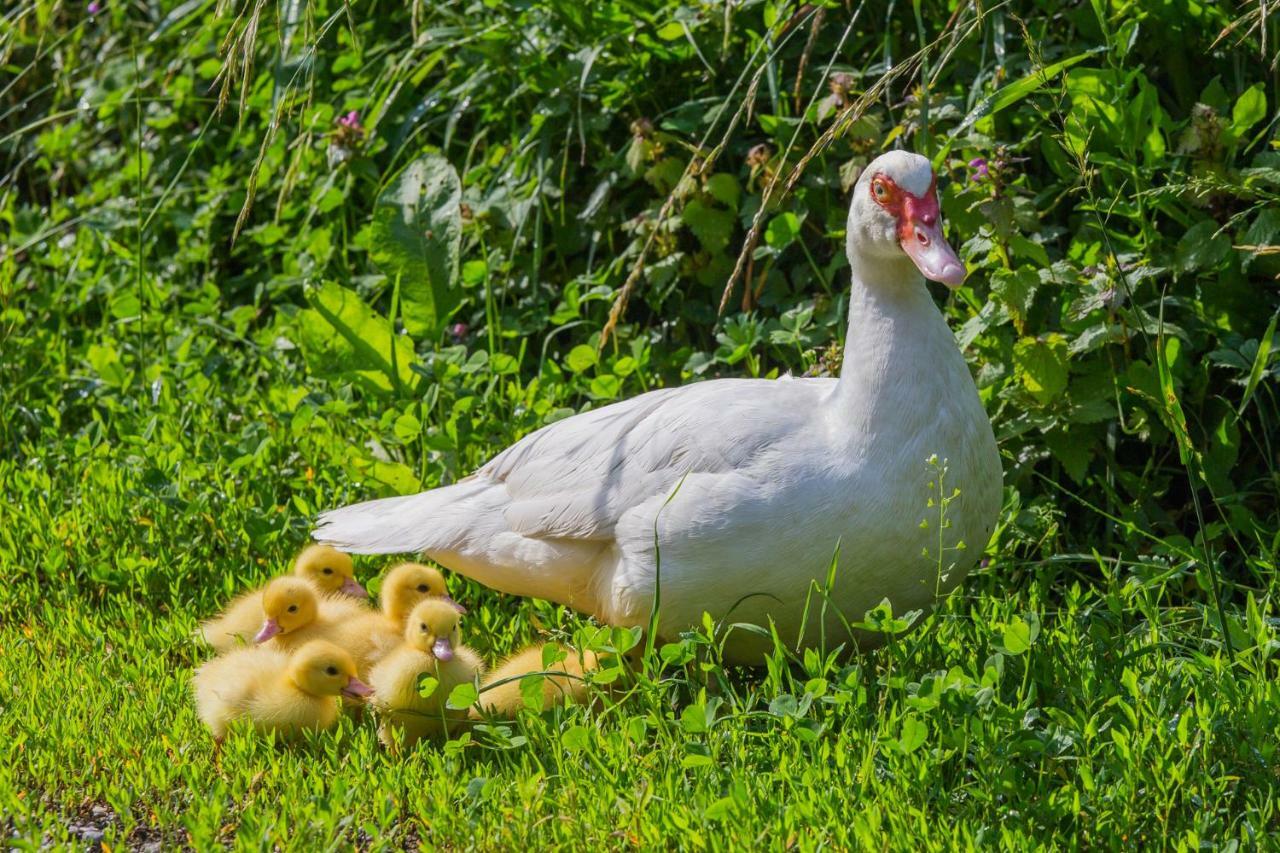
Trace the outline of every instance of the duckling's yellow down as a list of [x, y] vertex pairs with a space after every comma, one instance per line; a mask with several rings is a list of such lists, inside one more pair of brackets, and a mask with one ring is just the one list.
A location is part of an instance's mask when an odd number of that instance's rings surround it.
[[[312, 545], [301, 552], [294, 561], [293, 575], [309, 582], [323, 595], [346, 595], [363, 598], [367, 594], [354, 577], [353, 564], [349, 556], [327, 545]], [[265, 586], [235, 597], [222, 613], [202, 624], [201, 633], [206, 642], [220, 653], [251, 642], [264, 620], [262, 601]]]
[[534, 645], [512, 655], [488, 674], [483, 683], [477, 708], [473, 708], [471, 714], [474, 720], [486, 715], [511, 718], [526, 706], [521, 688], [522, 676], [538, 673], [549, 673], [542, 676], [542, 710], [548, 709], [558, 704], [580, 704], [588, 702], [589, 694], [584, 676], [586, 672], [599, 668], [599, 658], [594, 652], [586, 651], [580, 653], [570, 648], [565, 649], [566, 657], [548, 667], [543, 666], [545, 645]]
[[[430, 598], [418, 604], [408, 616], [401, 644], [372, 668], [368, 679], [374, 692], [371, 704], [380, 714], [379, 737], [388, 748], [410, 747], [423, 737], [445, 735], [453, 724], [467, 715], [465, 710], [446, 709], [446, 702], [453, 689], [460, 684], [472, 682], [483, 674], [483, 663], [475, 652], [461, 643], [459, 630], [460, 614], [452, 604], [438, 598]], [[437, 679], [437, 685], [427, 698], [420, 695], [419, 684], [424, 674]]]
[[292, 736], [306, 729], [324, 729], [333, 725], [339, 714], [338, 696], [365, 696], [370, 689], [357, 678], [354, 661], [345, 651], [328, 642], [314, 641], [289, 654], [279, 649], [259, 647], [238, 648], [203, 665], [193, 676], [193, 688], [199, 716], [219, 742], [225, 736], [228, 726], [236, 720], [247, 720], [259, 732], [273, 731], [285, 736]]

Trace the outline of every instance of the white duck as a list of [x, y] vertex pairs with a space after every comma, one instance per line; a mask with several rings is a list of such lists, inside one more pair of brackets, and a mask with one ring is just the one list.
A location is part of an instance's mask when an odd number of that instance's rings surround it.
[[[958, 287], [967, 271], [943, 238], [934, 172], [926, 157], [893, 151], [872, 161], [855, 186], [848, 220], [847, 249], [852, 275], [849, 325], [840, 379], [722, 379], [655, 391], [556, 422], [520, 440], [472, 475], [452, 486], [330, 510], [320, 517], [315, 539], [355, 553], [422, 552], [448, 568], [504, 592], [554, 600], [616, 625], [645, 625], [660, 586], [659, 634], [667, 638], [701, 621], [702, 614], [765, 626], [772, 620], [788, 643], [797, 637], [811, 582], [822, 583], [838, 545], [840, 558], [831, 600], [851, 623], [887, 596], [897, 613], [926, 605], [962, 579], [989, 539], [999, 511], [1002, 471], [993, 433], [964, 360], [920, 276]], [[945, 579], [939, 580], [937, 507], [928, 508], [931, 455], [948, 463], [947, 492], [959, 488], [943, 533]], [[767, 642], [751, 632], [734, 631], [725, 648], [731, 660], [756, 661]], [[825, 626], [827, 641], [842, 637], [839, 616], [829, 611]], [[811, 611], [806, 638], [817, 641], [820, 621]]]

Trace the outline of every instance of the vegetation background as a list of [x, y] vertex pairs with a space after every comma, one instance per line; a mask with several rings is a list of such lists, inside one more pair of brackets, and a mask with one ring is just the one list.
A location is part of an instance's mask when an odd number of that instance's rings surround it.
[[[1277, 535], [1277, 366], [1280, 19], [1268, 5], [1159, 0], [900, 2], [461, 0], [410, 3], [322, 0], [16, 0], [0, 16], [0, 563], [0, 816], [8, 845], [322, 846], [951, 848], [955, 846], [1250, 848], [1280, 843]], [[934, 158], [950, 235], [974, 272], [954, 296], [937, 289], [994, 423], [1005, 465], [1005, 509], [981, 570], [932, 614], [874, 615], [890, 644], [861, 656], [779, 646], [767, 668], [738, 672], [719, 663], [714, 623], [652, 652], [598, 708], [532, 712], [396, 760], [381, 752], [367, 718], [290, 749], [234, 736], [216, 764], [187, 697], [196, 623], [236, 590], [284, 570], [320, 508], [452, 482], [522, 435], [557, 418], [645, 390], [714, 376], [825, 372], [838, 363], [849, 285], [841, 243], [848, 187], [871, 156], [896, 145]], [[473, 644], [492, 657], [544, 635], [624, 647], [635, 635], [601, 632], [549, 603], [510, 600], [453, 577]]]

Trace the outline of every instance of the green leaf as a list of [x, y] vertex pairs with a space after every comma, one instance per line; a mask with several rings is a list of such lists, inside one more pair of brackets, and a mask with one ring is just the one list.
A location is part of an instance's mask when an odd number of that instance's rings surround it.
[[429, 675], [425, 675], [421, 677], [418, 686], [419, 695], [423, 698], [429, 698], [434, 695], [439, 686], [439, 679]]
[[618, 396], [621, 386], [621, 381], [618, 377], [611, 374], [604, 374], [593, 379], [590, 384], [590, 390], [591, 394], [597, 397], [608, 399], [612, 399]]
[[1175, 264], [1180, 271], [1187, 272], [1217, 268], [1231, 253], [1231, 241], [1225, 234], [1219, 233], [1219, 225], [1210, 219], [1198, 223], [1187, 230], [1179, 241], [1175, 253]]
[[383, 392], [410, 386], [415, 379], [411, 366], [416, 360], [412, 342], [405, 336], [394, 335], [387, 319], [371, 309], [352, 291], [333, 283], [326, 283], [306, 293], [312, 308], [299, 313], [300, 342], [305, 356], [317, 373], [358, 377], [366, 386]]
[[1035, 70], [1020, 79], [1009, 84], [982, 100], [949, 134], [952, 139], [961, 135], [980, 119], [997, 113], [1011, 106], [1044, 86], [1060, 73], [1104, 49], [1099, 47]]
[[737, 180], [732, 174], [722, 172], [713, 175], [707, 179], [706, 191], [719, 202], [732, 209], [737, 210], [741, 193], [741, 189]]
[[413, 336], [433, 335], [457, 306], [461, 294], [457, 284], [461, 234], [461, 186], [457, 173], [445, 158], [437, 154], [426, 154], [411, 162], [377, 198], [374, 208], [370, 239], [370, 257], [392, 282], [399, 279], [400, 315], [406, 330]]
[[590, 744], [590, 736], [589, 731], [585, 726], [579, 725], [574, 725], [565, 731], [561, 738], [561, 742], [564, 748], [571, 752], [577, 752], [586, 749]]
[[524, 707], [536, 713], [544, 711], [545, 692], [543, 688], [545, 677], [537, 674], [528, 674], [520, 679], [519, 686]]
[[92, 368], [105, 383], [116, 386], [123, 386], [127, 378], [127, 372], [123, 365], [118, 352], [113, 348], [96, 344], [90, 344], [87, 354], [87, 360]]
[[686, 204], [681, 215], [682, 220], [706, 250], [713, 253], [722, 253], [729, 244], [736, 218], [732, 212], [708, 205], [695, 198]]
[[478, 692], [473, 682], [464, 682], [454, 687], [450, 693], [446, 703], [447, 708], [455, 710], [468, 709], [478, 701]]
[[765, 240], [768, 245], [778, 251], [785, 249], [798, 237], [800, 230], [800, 220], [794, 213], [784, 212], [773, 217], [769, 222], [765, 231]]
[[1015, 618], [1014, 622], [1004, 627], [1002, 634], [1002, 646], [1001, 651], [1013, 655], [1021, 655], [1030, 649], [1032, 640], [1030, 626], [1020, 618]]
[[584, 344], [579, 344], [572, 349], [567, 356], [565, 361], [570, 370], [576, 374], [582, 373], [595, 365], [598, 359], [597, 348]]
[[925, 743], [928, 732], [927, 724], [914, 715], [909, 715], [903, 718], [900, 736], [898, 740], [899, 747], [905, 755], [913, 752]]
[[1232, 132], [1238, 138], [1255, 125], [1266, 117], [1267, 106], [1264, 83], [1257, 83], [1240, 95], [1232, 108]]
[[1277, 314], [1273, 314], [1271, 319], [1258, 347], [1243, 397], [1237, 412], [1241, 416], [1255, 392], [1268, 364], [1269, 358], [1277, 323]]
[[1061, 335], [1054, 333], [1038, 339], [1024, 338], [1014, 346], [1014, 360], [1020, 378], [1025, 388], [1038, 403], [1043, 406], [1050, 404], [1066, 390], [1068, 378], [1068, 350], [1066, 341]]
[[1015, 328], [1020, 335], [1026, 334], [1027, 315], [1039, 284], [1039, 275], [1034, 271], [1026, 268], [1016, 271], [1000, 270], [993, 274], [991, 281], [991, 291], [1005, 306], [1014, 324]]

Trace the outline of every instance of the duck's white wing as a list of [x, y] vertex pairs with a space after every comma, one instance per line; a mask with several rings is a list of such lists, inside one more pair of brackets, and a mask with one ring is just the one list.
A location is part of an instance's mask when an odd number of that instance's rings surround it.
[[715, 380], [677, 388], [660, 390], [559, 421], [526, 436], [460, 483], [412, 496], [373, 501], [327, 512], [320, 517], [315, 539], [357, 553], [427, 552], [449, 566], [449, 554], [472, 555], [459, 570], [465, 571], [495, 537], [518, 537], [528, 560], [536, 561], [536, 549], [529, 549], [529, 540], [599, 546], [610, 542], [619, 517], [630, 508], [674, 488], [681, 478], [692, 473], [743, 472], [761, 452], [783, 440], [810, 417], [814, 407], [832, 388], [835, 380]]

